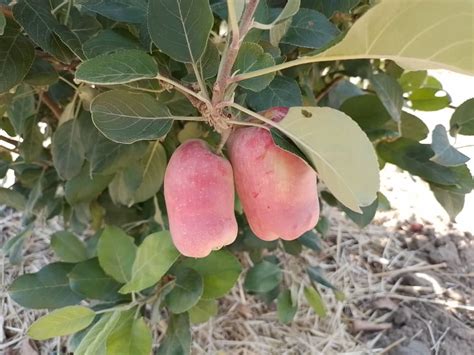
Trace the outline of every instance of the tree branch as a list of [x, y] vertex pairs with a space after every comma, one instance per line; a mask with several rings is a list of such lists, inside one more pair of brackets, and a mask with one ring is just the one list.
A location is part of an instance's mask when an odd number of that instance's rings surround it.
[[8, 18], [13, 18], [13, 14], [11, 9], [8, 6], [4, 5], [0, 5], [0, 9], [4, 16]]
[[62, 110], [56, 102], [46, 93], [44, 93], [42, 99], [42, 100], [45, 104], [51, 111], [57, 120], [59, 120], [62, 114]]
[[317, 103], [329, 93], [339, 82], [345, 78], [344, 76], [340, 76], [336, 77], [324, 88], [319, 92], [315, 99]]
[[[225, 52], [222, 59], [221, 65], [213, 90], [212, 105], [216, 105], [224, 100], [225, 93], [231, 77], [233, 67], [239, 51], [241, 43], [252, 26], [255, 12], [260, 0], [250, 0], [245, 9], [240, 22], [239, 31], [232, 31], [232, 39]], [[233, 9], [229, 9], [229, 11], [233, 11]]]
[[20, 142], [16, 140], [8, 137], [6, 137], [2, 135], [0, 135], [0, 140], [3, 140], [5, 142], [15, 146], [16, 147], [17, 147], [19, 143]]

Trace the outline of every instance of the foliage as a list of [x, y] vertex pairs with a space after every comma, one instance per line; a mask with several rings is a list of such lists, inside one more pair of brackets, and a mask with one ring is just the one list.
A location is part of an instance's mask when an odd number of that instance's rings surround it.
[[[204, 322], [217, 313], [217, 300], [231, 290], [243, 269], [235, 254], [248, 253], [254, 263], [242, 283], [247, 292], [277, 305], [279, 320], [289, 324], [299, 310], [294, 298], [299, 286], [314, 311], [323, 318], [327, 313], [319, 287], [330, 288], [341, 302], [345, 296], [325, 279], [321, 269], [308, 265], [308, 283], [294, 286], [284, 279], [280, 261], [271, 252], [277, 249], [296, 256], [304, 246], [318, 252], [329, 222], [323, 216], [317, 227], [294, 242], [263, 242], [252, 234], [237, 200], [235, 207], [240, 230], [237, 242], [200, 260], [181, 256], [171, 242], [162, 186], [167, 161], [179, 144], [190, 138], [202, 138], [220, 152], [231, 127], [250, 125], [268, 128], [277, 145], [302, 157], [319, 173], [323, 200], [339, 208], [361, 227], [369, 224], [378, 209], [389, 204], [379, 192], [378, 172], [389, 162], [429, 183], [436, 197], [454, 220], [464, 204], [464, 196], [473, 189], [473, 179], [465, 163], [469, 159], [452, 146], [445, 127], [439, 125], [432, 133], [432, 144], [420, 143], [430, 134], [426, 125], [409, 109], [435, 111], [450, 106], [451, 99], [440, 83], [424, 70], [439, 67], [473, 75], [472, 1], [402, 0], [383, 1], [275, 0], [103, 0], [19, 0], [9, 7], [7, 0], [0, 3], [0, 178], [13, 171], [16, 181], [10, 189], [0, 188], [0, 203], [24, 212], [24, 230], [2, 246], [13, 262], [20, 262], [24, 241], [31, 236], [36, 221], [60, 216], [66, 229], [51, 236], [51, 246], [57, 260], [35, 273], [21, 275], [9, 287], [10, 296], [26, 308], [53, 310], [30, 327], [29, 336], [38, 339], [74, 334], [70, 350], [80, 354], [112, 353], [149, 354], [152, 347], [152, 325], [167, 316], [169, 325], [157, 352], [183, 354], [191, 349], [191, 323]], [[473, 98], [456, 109], [449, 123], [449, 135], [474, 135]], [[264, 111], [275, 106], [290, 107], [287, 117], [276, 123]]]

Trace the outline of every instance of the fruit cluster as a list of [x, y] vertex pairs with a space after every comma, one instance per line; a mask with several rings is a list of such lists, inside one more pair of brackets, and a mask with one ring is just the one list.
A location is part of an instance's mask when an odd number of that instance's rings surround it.
[[164, 191], [169, 221], [170, 230], [175, 246], [185, 256], [200, 258], [206, 256], [212, 251], [233, 243], [237, 237], [238, 227], [234, 212], [234, 184], [251, 229], [256, 236], [265, 241], [270, 241], [280, 238], [286, 240], [294, 240], [315, 226], [319, 217], [319, 207], [316, 172], [301, 158], [281, 148], [275, 144], [269, 131], [263, 128], [253, 127], [238, 128], [232, 133], [227, 142], [228, 153], [230, 161], [214, 153], [205, 141], [197, 139], [188, 140], [176, 150], [169, 161], [164, 180]]

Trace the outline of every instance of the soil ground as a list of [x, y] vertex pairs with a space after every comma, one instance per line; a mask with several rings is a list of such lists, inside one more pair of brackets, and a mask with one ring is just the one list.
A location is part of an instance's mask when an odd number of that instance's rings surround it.
[[[285, 282], [300, 285], [307, 281], [304, 269], [308, 264], [320, 266], [325, 272], [326, 278], [346, 294], [346, 300], [340, 303], [328, 289], [321, 288], [329, 313], [327, 318], [319, 319], [307, 305], [301, 288], [299, 294], [299, 310], [293, 323], [287, 326], [278, 322], [274, 304], [269, 305], [244, 293], [241, 278], [231, 294], [220, 301], [218, 315], [207, 323], [193, 327], [193, 354], [383, 354], [405, 355], [412, 354], [440, 354], [469, 355], [474, 353], [474, 238], [472, 234], [451, 224], [438, 208], [432, 208], [436, 202], [424, 184], [390, 166], [382, 172], [383, 191], [396, 209], [378, 213], [373, 224], [361, 230], [335, 209], [326, 207], [324, 211], [332, 225], [324, 240], [324, 250], [321, 254], [306, 250], [298, 257], [280, 254], [285, 266]], [[29, 326], [42, 312], [26, 311], [14, 303], [6, 293], [7, 286], [19, 274], [36, 271], [54, 258], [48, 248], [50, 234], [61, 228], [60, 222], [54, 220], [37, 226], [27, 245], [22, 265], [13, 266], [5, 256], [0, 256], [0, 266], [2, 286], [0, 297], [0, 354], [39, 354], [56, 353], [58, 346], [64, 351], [67, 341], [63, 338], [48, 342], [35, 343], [26, 338], [25, 333]], [[19, 230], [21, 215], [0, 207], [0, 245]], [[154, 325], [156, 345], [167, 326], [164, 322]], [[246, 266], [251, 265], [251, 260], [242, 254], [241, 261]]]

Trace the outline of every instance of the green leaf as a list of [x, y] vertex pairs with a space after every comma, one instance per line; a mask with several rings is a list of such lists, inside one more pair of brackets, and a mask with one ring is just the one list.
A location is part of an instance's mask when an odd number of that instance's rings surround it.
[[33, 232], [33, 226], [34, 228], [33, 222], [25, 227], [22, 231], [13, 237], [10, 237], [4, 244], [2, 248], [5, 254], [8, 254], [9, 262], [14, 265], [19, 265], [23, 260], [23, 245], [25, 244], [26, 240], [30, 238]]
[[120, 143], [132, 143], [141, 140], [152, 140], [161, 138], [166, 135], [171, 128], [172, 124], [172, 119], [179, 119], [179, 117], [173, 117], [167, 107], [163, 105], [150, 95], [142, 93], [135, 93], [118, 90], [112, 90], [99, 95], [94, 100], [91, 105], [91, 110], [94, 123], [99, 130], [108, 138], [113, 141]]
[[204, 52], [214, 20], [209, 4], [209, 0], [156, 0], [149, 2], [148, 13], [148, 28], [152, 40], [160, 50], [172, 58], [180, 62], [195, 63], [199, 60]]
[[20, 145], [20, 154], [26, 162], [32, 162], [40, 159], [41, 154], [43, 150], [43, 146], [42, 144], [45, 138], [39, 127], [38, 122], [36, 117], [33, 117], [25, 122], [25, 130], [23, 136], [23, 141]]
[[133, 199], [134, 203], [137, 203], [145, 201], [154, 196], [161, 188], [167, 163], [167, 158], [165, 148], [157, 141], [151, 144], [141, 164], [141, 183], [133, 195]]
[[465, 200], [465, 196], [464, 194], [444, 189], [442, 187], [434, 185], [435, 184], [430, 184], [430, 187], [436, 199], [445, 210], [448, 214], [451, 220], [451, 221], [455, 222], [455, 219], [462, 210], [464, 206]]
[[[311, 249], [319, 253], [322, 249], [322, 244], [321, 239], [317, 233], [313, 230], [310, 230], [302, 235], [302, 236], [298, 238], [298, 242], [305, 246], [306, 247]], [[321, 218], [320, 221], [322, 220]]]
[[405, 73], [400, 77], [399, 82], [402, 87], [403, 92], [410, 92], [414, 90], [415, 89], [422, 87], [424, 83], [425, 83], [428, 76], [428, 74], [426, 70], [421, 70], [417, 71], [410, 71]]
[[450, 168], [442, 166], [429, 159], [434, 155], [430, 145], [422, 144], [412, 140], [404, 138], [400, 138], [393, 142], [382, 142], [377, 145], [377, 151], [380, 157], [385, 161], [396, 165], [414, 175], [419, 176], [428, 181], [444, 185], [456, 185], [457, 181], [455, 174]]
[[[238, 74], [242, 74], [269, 67], [270, 67], [276, 64], [271, 54], [265, 53], [262, 47], [256, 43], [244, 42], [241, 46], [232, 71], [238, 71]], [[259, 79], [250, 79], [239, 82], [240, 86], [249, 90], [257, 92], [262, 90], [267, 87], [274, 78], [274, 73], [257, 78]]]
[[257, 93], [253, 93], [247, 97], [247, 103], [256, 111], [263, 111], [270, 108], [281, 106], [285, 107], [300, 106], [302, 105], [302, 98], [301, 91], [296, 81], [291, 78], [283, 76], [276, 76], [266, 88]]
[[436, 88], [420, 88], [412, 91], [408, 98], [411, 102], [411, 107], [416, 110], [427, 111], [435, 111], [440, 110], [448, 106], [451, 102], [451, 98], [447, 93]]
[[52, 153], [54, 166], [58, 172], [59, 176], [65, 180], [69, 180], [79, 174], [85, 159], [85, 151], [80, 136], [78, 120], [76, 119], [72, 119], [60, 125], [53, 135], [52, 144]]
[[381, 73], [371, 76], [370, 81], [373, 87], [381, 101], [394, 121], [400, 121], [400, 117], [402, 112], [402, 108], [404, 103], [403, 92], [401, 87], [395, 79], [388, 75], [383, 73]]
[[288, 0], [285, 6], [278, 16], [272, 23], [276, 24], [280, 23], [294, 16], [299, 11], [301, 2], [300, 0]]
[[402, 113], [400, 126], [399, 128], [397, 123], [393, 121], [388, 122], [385, 127], [390, 129], [396, 132], [400, 128], [401, 130], [401, 136], [407, 138], [418, 141], [424, 140], [429, 134], [429, 129], [423, 121], [417, 117], [404, 111]]
[[1, 37], [4, 33], [4, 32], [6, 25], [6, 18], [3, 13], [4, 12], [0, 12], [0, 35]]
[[78, 41], [77, 37], [69, 29], [58, 22], [51, 12], [50, 4], [48, 0], [22, 0], [13, 7], [13, 14], [17, 22], [22, 26], [29, 36], [37, 45], [63, 62], [69, 63], [74, 57], [69, 46], [71, 46], [71, 39]]
[[173, 354], [180, 355], [189, 354], [191, 349], [191, 342], [192, 342], [188, 313], [182, 313], [184, 314], [172, 315], [170, 317], [166, 334], [160, 345], [156, 354], [159, 355], [168, 355]]
[[283, 323], [287, 324], [291, 322], [295, 316], [298, 308], [296, 303], [297, 302], [293, 300], [291, 292], [288, 288], [279, 294], [277, 302], [277, 312], [279, 320]]
[[54, 309], [76, 304], [82, 300], [81, 296], [75, 293], [70, 289], [67, 275], [73, 268], [75, 264], [61, 263], [52, 263], [42, 268], [39, 272], [22, 275], [15, 280], [10, 287], [9, 292], [11, 298], [23, 307], [34, 309]]
[[166, 295], [165, 300], [168, 307], [171, 312], [177, 314], [182, 313], [187, 311], [197, 304], [201, 297], [203, 292], [203, 280], [200, 274], [195, 270], [188, 268], [180, 268], [176, 273], [176, 278], [174, 288]]
[[24, 196], [20, 193], [14, 190], [9, 189], [1, 187], [0, 188], [0, 205], [6, 205], [10, 207], [14, 208], [20, 211], [24, 210], [26, 206], [26, 200]]
[[321, 296], [317, 290], [312, 287], [305, 287], [304, 290], [304, 294], [309, 304], [313, 309], [318, 316], [322, 318], [325, 318], [327, 314], [327, 311], [325, 307], [324, 302]]
[[7, 110], [7, 114], [11, 123], [14, 128], [17, 135], [24, 135], [26, 132], [28, 127], [31, 128], [31, 122], [35, 113], [35, 92], [30, 85], [22, 84], [17, 87], [11, 103]]
[[281, 43], [302, 47], [316, 49], [320, 49], [325, 47], [337, 38], [341, 34], [337, 27], [333, 24], [322, 14], [316, 11], [309, 9], [301, 9], [292, 19], [291, 25], [281, 40]]
[[126, 205], [130, 205], [148, 200], [155, 195], [160, 189], [162, 185], [167, 162], [167, 158], [165, 150], [158, 140], [149, 145], [148, 150], [143, 158], [117, 174], [109, 187], [109, 192], [114, 202]]
[[349, 218], [361, 228], [363, 228], [370, 224], [374, 217], [377, 211], [379, 202], [377, 197], [372, 204], [361, 208], [362, 213], [358, 213], [351, 210], [343, 205], [340, 206], [343, 211], [344, 211]]
[[290, 241], [283, 240], [282, 242], [285, 252], [291, 255], [297, 256], [298, 255], [302, 252], [302, 245], [298, 240], [294, 240]]
[[132, 237], [129, 236], [119, 228], [114, 226], [106, 226], [101, 235], [97, 247], [97, 252], [99, 259], [100, 265], [105, 272], [121, 283], [125, 283], [131, 280], [133, 264], [135, 260], [137, 252], [137, 248]]
[[105, 1], [101, 0], [79, 0], [76, 2], [89, 11], [97, 13], [112, 20], [120, 22], [143, 23], [145, 20], [146, 8], [147, 0], [109, 0]]
[[106, 29], [96, 34], [95, 36], [84, 42], [83, 47], [84, 52], [87, 58], [91, 58], [105, 54], [125, 50], [130, 50], [134, 49], [137, 50], [141, 49], [140, 43], [129, 32], [122, 29]]
[[291, 25], [291, 23], [292, 19], [291, 18], [273, 26], [270, 30], [269, 34], [269, 38], [270, 44], [276, 47], [278, 47], [280, 43], [282, 38], [284, 37]]
[[391, 117], [380, 99], [375, 95], [360, 95], [351, 97], [344, 101], [340, 108], [340, 110], [352, 118], [365, 132], [369, 133], [369, 132], [383, 128], [387, 122], [392, 122]]
[[79, 11], [77, 7], [72, 7], [70, 13], [68, 25], [72, 32], [76, 34], [76, 35], [82, 43], [86, 42], [90, 38], [98, 33], [103, 27], [94, 14]]
[[244, 286], [246, 290], [254, 292], [261, 293], [267, 292], [272, 290], [279, 285], [282, 280], [282, 272], [279, 266], [275, 264], [265, 260], [257, 264], [250, 269], [245, 277]]
[[118, 311], [114, 311], [105, 314], [100, 318], [98, 322], [94, 324], [84, 337], [75, 351], [74, 355], [106, 355], [106, 341], [108, 337], [114, 329], [117, 324], [121, 318], [122, 313]]
[[307, 159], [305, 155], [303, 153], [296, 145], [293, 141], [292, 141], [276, 128], [271, 128], [270, 130], [274, 143], [277, 145], [281, 148], [298, 156], [302, 159], [306, 161]]
[[207, 321], [218, 313], [218, 307], [217, 300], [213, 299], [201, 299], [196, 305], [191, 308], [188, 312], [191, 323], [195, 324], [202, 323]]
[[474, 63], [471, 59], [471, 54], [474, 49], [474, 42], [472, 38], [471, 19], [474, 14], [474, 9], [470, 0], [459, 0], [455, 2], [445, 2], [441, 3], [437, 0], [420, 0], [415, 3], [411, 0], [399, 0], [397, 1], [381, 1], [356, 21], [342, 40], [327, 50], [312, 56], [305, 56], [290, 62], [257, 71], [248, 75], [243, 75], [243, 79], [253, 78], [297, 65], [318, 62], [334, 61], [356, 59], [386, 59], [393, 60], [408, 70], [431, 69], [438, 69], [443, 68], [470, 75], [474, 73]]
[[95, 316], [95, 312], [83, 306], [69, 306], [54, 311], [45, 316], [42, 317], [34, 322], [29, 329], [27, 335], [36, 340], [44, 340], [55, 337], [69, 335], [79, 331], [85, 328], [91, 324]]
[[22, 81], [29, 71], [34, 59], [34, 48], [30, 41], [23, 36], [19, 27], [14, 22], [9, 20], [6, 24], [3, 35], [1, 35], [0, 46], [0, 93], [7, 92]]
[[89, 155], [90, 165], [90, 174], [110, 175], [115, 173], [120, 170], [131, 166], [136, 163], [137, 159], [145, 154], [148, 145], [144, 142], [138, 142], [131, 144], [119, 144], [108, 139], [96, 130], [97, 133], [95, 141], [91, 143], [91, 144], [86, 151], [86, 156]]
[[148, 355], [151, 353], [153, 340], [151, 329], [146, 324], [143, 318], [134, 319], [131, 317], [125, 326], [120, 327], [120, 321], [117, 327], [120, 331], [115, 330], [107, 339], [107, 354], [114, 355], [118, 354], [123, 355]]
[[466, 101], [457, 108], [453, 114], [450, 121], [450, 132], [453, 136], [457, 133], [465, 135], [474, 135], [474, 98], [473, 98]]
[[335, 286], [334, 286], [328, 281], [324, 275], [323, 269], [321, 267], [317, 266], [311, 266], [307, 269], [307, 273], [311, 280], [322, 285], [331, 289], [335, 289]]
[[77, 237], [73, 233], [65, 231], [60, 231], [55, 233], [51, 237], [51, 247], [60, 260], [65, 262], [69, 262], [73, 263], [83, 261], [87, 259], [87, 251], [85, 246], [83, 242]]
[[112, 175], [94, 175], [91, 179], [89, 171], [89, 164], [85, 164], [82, 169], [79, 175], [66, 182], [65, 187], [65, 196], [67, 201], [72, 205], [74, 205], [83, 202], [89, 202], [98, 197], [111, 181], [113, 177]]
[[169, 231], [162, 231], [147, 236], [143, 242], [138, 248], [137, 253], [132, 270], [131, 280], [124, 285], [119, 292], [123, 293], [138, 292], [153, 285], [161, 279], [178, 258], [179, 253], [174, 246]]
[[[217, 74], [219, 66], [220, 58], [219, 52], [216, 46], [213, 42], [209, 40], [205, 52], [201, 58], [198, 62], [198, 67], [203, 79], [209, 79], [215, 77]], [[187, 76], [182, 79], [183, 81], [188, 82], [196, 82], [197, 80], [194, 72], [190, 72]]]
[[76, 264], [76, 265], [68, 275], [71, 289], [75, 292], [90, 299], [110, 301], [116, 301], [119, 295], [117, 293], [121, 286], [121, 285], [103, 271], [97, 258], [93, 258]]
[[217, 75], [220, 61], [220, 57], [219, 52], [216, 46], [212, 41], [208, 41], [206, 49], [203, 55], [199, 61], [199, 65], [201, 69], [203, 79], [209, 79], [214, 77]]
[[85, 61], [79, 65], [75, 74], [76, 80], [92, 84], [105, 85], [122, 84], [144, 79], [150, 79], [155, 77], [158, 73], [158, 67], [152, 56], [141, 50], [130, 49], [121, 51], [114, 53], [104, 54]]
[[300, 8], [300, 5], [301, 1], [299, 0], [288, 0], [285, 6], [278, 15], [269, 25], [257, 23], [254, 24], [255, 27], [260, 29], [269, 30], [273, 29], [276, 25], [281, 23], [284, 22], [292, 17], [297, 13]]
[[446, 130], [443, 125], [436, 125], [432, 133], [432, 140], [431, 147], [435, 154], [430, 160], [441, 165], [446, 166], [457, 166], [465, 164], [470, 158], [460, 152], [456, 149], [450, 144]]
[[10, 104], [13, 97], [13, 94], [9, 93], [2, 93], [4, 94], [0, 94], [0, 126], [5, 132], [11, 136], [14, 136], [15, 134], [13, 127], [12, 127], [10, 122], [6, 117], [2, 117], [7, 110]]
[[142, 177], [140, 173], [141, 161], [135, 161], [137, 162], [132, 162], [129, 166], [122, 170], [118, 171], [109, 186], [108, 189], [109, 194], [114, 204], [119, 205], [133, 206], [133, 194], [135, 190], [139, 187], [142, 181]]
[[27, 83], [34, 86], [44, 86], [51, 85], [55, 83], [59, 80], [59, 75], [51, 64], [47, 61], [43, 59], [36, 57], [31, 68], [30, 69], [24, 80]]
[[474, 74], [474, 63], [471, 59], [474, 46], [471, 27], [474, 10], [471, 0], [460, 0], [453, 2], [441, 2], [437, 0], [422, 0], [414, 2], [411, 0], [381, 1], [355, 22], [343, 40], [335, 46], [320, 54], [311, 58], [315, 61], [321, 61], [366, 58], [381, 58], [393, 60], [407, 69], [416, 70], [436, 69], [443, 68], [468, 74]]
[[278, 125], [281, 131], [293, 140], [315, 166], [321, 179], [338, 200], [349, 208], [357, 212], [361, 211], [359, 206], [366, 206], [371, 204], [374, 200], [379, 187], [379, 171], [377, 158], [372, 145], [365, 134], [356, 123], [343, 113], [334, 109], [315, 107], [292, 107], [285, 118]]
[[322, 13], [330, 19], [334, 14], [338, 12], [343, 13], [349, 13], [354, 7], [360, 3], [360, 0], [302, 0], [302, 7], [314, 9]]
[[218, 298], [223, 296], [229, 292], [236, 282], [241, 272], [241, 266], [237, 258], [229, 252], [224, 250], [212, 252], [208, 257], [197, 259], [186, 258], [180, 263], [180, 267], [187, 267], [195, 270], [203, 277], [204, 285], [204, 289], [202, 297], [207, 299], [212, 298]]

